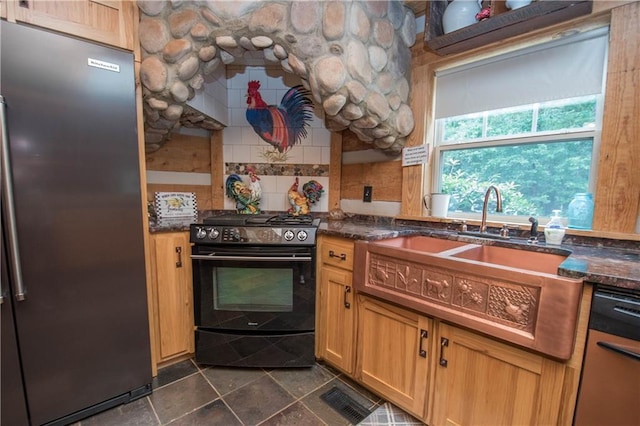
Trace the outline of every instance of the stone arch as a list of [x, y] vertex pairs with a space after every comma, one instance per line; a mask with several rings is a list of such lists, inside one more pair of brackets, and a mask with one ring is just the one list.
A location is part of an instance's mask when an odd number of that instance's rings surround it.
[[[415, 42], [415, 15], [400, 1], [252, 1], [198, 1], [138, 0], [137, 4], [141, 12], [139, 32], [142, 55], [140, 74], [143, 90], [146, 146], [149, 151], [157, 150], [190, 113], [187, 103], [204, 84], [204, 77], [220, 66], [232, 63], [249, 51], [262, 50], [266, 63], [279, 63], [285, 71], [295, 73], [325, 111], [327, 129], [332, 131], [351, 130], [362, 140], [385, 152], [400, 153], [415, 123], [409, 106], [411, 54], [409, 49]], [[189, 119], [198, 126], [208, 129], [222, 129], [222, 124], [210, 118], [205, 116]]]

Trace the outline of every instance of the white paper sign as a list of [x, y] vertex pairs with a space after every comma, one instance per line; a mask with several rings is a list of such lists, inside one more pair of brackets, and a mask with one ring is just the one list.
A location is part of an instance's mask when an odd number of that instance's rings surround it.
[[429, 144], [423, 144], [423, 145], [412, 147], [407, 147], [403, 148], [403, 167], [421, 164], [425, 164], [428, 160], [429, 152], [428, 153]]

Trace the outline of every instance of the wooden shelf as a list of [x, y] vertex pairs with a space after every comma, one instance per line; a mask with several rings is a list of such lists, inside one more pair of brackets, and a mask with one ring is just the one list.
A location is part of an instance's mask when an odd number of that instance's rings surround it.
[[535, 1], [528, 5], [515, 10], [509, 10], [505, 8], [503, 0], [491, 0], [492, 17], [474, 24], [449, 33], [444, 34], [442, 20], [444, 12], [449, 2], [445, 0], [429, 1], [425, 23], [425, 44], [429, 49], [442, 56], [462, 52], [534, 30], [545, 27], [591, 13], [593, 0], [556, 1]]

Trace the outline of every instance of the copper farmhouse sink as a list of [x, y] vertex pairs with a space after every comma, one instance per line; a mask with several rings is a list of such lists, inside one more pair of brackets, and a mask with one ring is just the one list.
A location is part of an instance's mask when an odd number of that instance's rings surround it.
[[385, 240], [376, 241], [375, 244], [392, 247], [430, 253], [437, 253], [447, 251], [451, 249], [468, 246], [468, 243], [438, 238], [423, 236], [411, 236], [407, 237], [392, 238]]
[[460, 325], [559, 359], [569, 359], [573, 351], [579, 304], [582, 292], [582, 280], [557, 276], [558, 267], [570, 252], [560, 250], [553, 253], [543, 247], [514, 248], [421, 236], [408, 236], [378, 241], [359, 241], [355, 242], [354, 286], [360, 292], [372, 295], [452, 323]]
[[567, 257], [559, 254], [519, 250], [495, 246], [488, 246], [483, 245], [472, 247], [451, 256], [470, 260], [496, 265], [511, 267], [525, 270], [550, 274], [556, 274], [559, 266]]

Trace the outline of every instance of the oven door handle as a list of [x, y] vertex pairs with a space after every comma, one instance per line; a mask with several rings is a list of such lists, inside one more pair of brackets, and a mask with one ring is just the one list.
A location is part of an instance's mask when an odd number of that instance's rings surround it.
[[191, 255], [191, 259], [196, 260], [227, 260], [250, 261], [311, 261], [313, 260], [311, 256], [244, 256], [222, 255], [210, 254], [212, 255]]
[[624, 356], [629, 357], [636, 360], [636, 361], [640, 361], [640, 353], [635, 352], [619, 346], [614, 344], [602, 341], [597, 341], [597, 345], [603, 348], [607, 349]]

